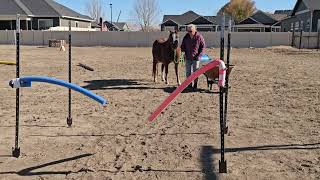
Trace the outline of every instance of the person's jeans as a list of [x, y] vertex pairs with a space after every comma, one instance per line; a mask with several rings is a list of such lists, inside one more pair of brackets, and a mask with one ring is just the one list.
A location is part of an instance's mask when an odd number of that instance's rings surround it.
[[[186, 76], [187, 78], [193, 73], [199, 69], [200, 65], [200, 61], [190, 60], [187, 59], [185, 63], [186, 63]], [[194, 86], [197, 87], [198, 78], [196, 78], [193, 83], [194, 83]]]

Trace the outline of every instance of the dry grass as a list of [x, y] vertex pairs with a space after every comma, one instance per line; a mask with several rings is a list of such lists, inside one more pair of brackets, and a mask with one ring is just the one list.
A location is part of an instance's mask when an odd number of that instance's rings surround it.
[[[231, 75], [230, 106], [228, 117], [230, 122], [231, 134], [226, 140], [229, 173], [225, 175], [217, 174], [219, 155], [219, 137], [218, 96], [202, 92], [182, 93], [170, 107], [152, 124], [146, 124], [146, 118], [174, 89], [175, 84], [167, 87], [163, 83], [153, 84], [151, 74], [151, 48], [115, 48], [91, 47], [91, 48], [73, 48], [73, 81], [108, 99], [110, 104], [105, 110], [96, 103], [77, 93], [73, 93], [73, 115], [74, 125], [71, 129], [66, 127], [67, 107], [67, 89], [45, 84], [35, 84], [29, 89], [23, 89], [21, 113], [21, 139], [22, 156], [18, 159], [9, 157], [14, 140], [15, 106], [15, 91], [7, 85], [9, 79], [15, 78], [15, 67], [0, 65], [1, 96], [0, 127], [0, 179], [182, 179], [314, 179], [320, 179], [320, 115], [319, 91], [320, 87], [320, 53], [316, 51], [297, 51], [293, 49], [278, 48], [258, 49], [232, 49], [232, 60], [236, 67]], [[21, 51], [22, 75], [45, 75], [67, 80], [67, 54], [56, 49], [23, 46]], [[13, 46], [0, 46], [0, 60], [15, 60], [15, 50]], [[80, 62], [96, 69], [92, 72], [76, 66]], [[175, 83], [173, 65], [170, 65], [169, 82]], [[199, 88], [206, 89], [205, 79], [201, 76]], [[218, 57], [218, 49], [207, 51], [212, 56]], [[180, 76], [184, 80], [182, 67]]]

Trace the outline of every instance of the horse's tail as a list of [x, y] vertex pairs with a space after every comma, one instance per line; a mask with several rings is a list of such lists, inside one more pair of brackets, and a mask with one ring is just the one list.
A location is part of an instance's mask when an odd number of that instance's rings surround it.
[[179, 64], [180, 63], [181, 55], [181, 48], [178, 47], [178, 48], [174, 50], [174, 62], [175, 64]]
[[152, 74], [155, 78], [156, 75], [157, 67], [156, 68], [157, 64], [156, 56], [157, 52], [157, 41], [158, 40], [154, 41], [152, 48], [152, 55], [153, 61], [152, 59], [153, 63]]
[[157, 45], [158, 44], [157, 41], [158, 40], [154, 41], [152, 48], [152, 52], [153, 58], [153, 60], [155, 56], [157, 52], [156, 53], [157, 48], [158, 50]]

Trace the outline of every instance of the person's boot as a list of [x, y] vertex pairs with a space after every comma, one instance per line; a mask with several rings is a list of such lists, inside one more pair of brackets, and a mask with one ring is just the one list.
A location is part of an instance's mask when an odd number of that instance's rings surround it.
[[197, 90], [197, 83], [194, 83], [193, 88], [195, 90]]

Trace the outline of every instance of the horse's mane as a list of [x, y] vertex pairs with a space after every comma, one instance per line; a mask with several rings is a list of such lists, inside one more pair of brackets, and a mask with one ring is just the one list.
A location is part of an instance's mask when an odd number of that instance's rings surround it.
[[169, 40], [171, 36], [171, 35], [170, 33], [169, 38], [161, 38], [156, 40], [158, 43], [163, 44], [168, 44], [169, 42]]
[[168, 41], [168, 38], [161, 38], [156, 40], [160, 43], [164, 43]]

